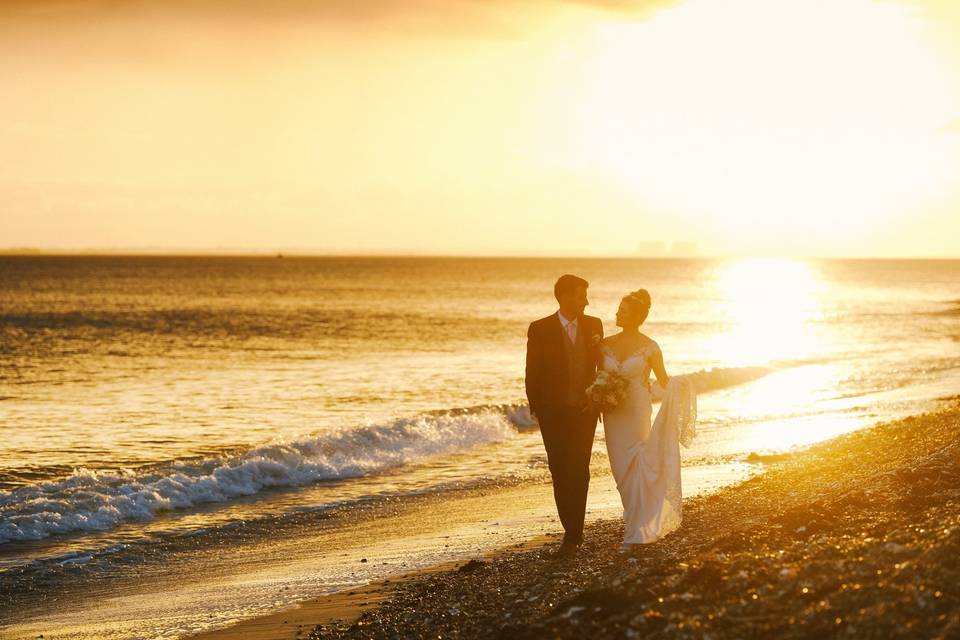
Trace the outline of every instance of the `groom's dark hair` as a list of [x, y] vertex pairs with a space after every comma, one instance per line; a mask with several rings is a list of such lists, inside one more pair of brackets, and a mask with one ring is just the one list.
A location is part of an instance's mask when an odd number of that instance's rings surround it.
[[562, 296], [575, 290], [580, 287], [589, 287], [589, 283], [585, 280], [577, 276], [569, 274], [561, 275], [555, 284], [554, 289], [555, 298], [559, 301]]

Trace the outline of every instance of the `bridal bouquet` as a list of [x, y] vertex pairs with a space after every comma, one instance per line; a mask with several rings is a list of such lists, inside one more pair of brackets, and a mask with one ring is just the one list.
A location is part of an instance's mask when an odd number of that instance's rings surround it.
[[586, 394], [589, 401], [603, 412], [609, 412], [616, 408], [625, 398], [630, 383], [629, 379], [615, 372], [607, 371], [600, 371], [593, 382], [586, 390]]

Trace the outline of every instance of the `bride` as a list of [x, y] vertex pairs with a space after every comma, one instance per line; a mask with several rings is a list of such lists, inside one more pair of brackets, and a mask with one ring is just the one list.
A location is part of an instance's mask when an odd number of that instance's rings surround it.
[[[696, 418], [696, 397], [691, 381], [682, 376], [668, 377], [660, 348], [656, 342], [639, 331], [650, 310], [652, 298], [644, 288], [623, 297], [616, 315], [616, 323], [623, 331], [604, 340], [601, 345], [602, 369], [625, 377], [630, 381], [625, 397], [613, 410], [604, 412], [603, 423], [608, 456], [624, 509], [624, 551], [635, 545], [653, 542], [676, 529], [681, 521], [681, 484], [679, 442], [687, 446], [693, 437]], [[656, 419], [651, 423], [652, 408], [650, 382], [651, 370], [665, 391]]]

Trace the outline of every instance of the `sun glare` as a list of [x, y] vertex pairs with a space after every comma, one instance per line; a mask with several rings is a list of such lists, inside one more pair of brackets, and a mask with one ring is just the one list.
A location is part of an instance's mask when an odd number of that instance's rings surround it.
[[592, 41], [592, 60], [579, 114], [579, 157], [583, 170], [617, 178], [648, 208], [702, 220], [705, 213], [723, 235], [734, 234], [760, 242], [772, 236], [808, 250], [811, 236], [828, 241], [873, 229], [880, 219], [910, 212], [947, 187], [951, 160], [942, 127], [953, 118], [945, 68], [925, 35], [923, 23], [904, 5], [858, 0], [788, 3], [775, 0], [690, 0], [643, 22], [609, 24], [597, 28]]
[[744, 365], [765, 364], [778, 360], [802, 358], [811, 355], [817, 346], [809, 324], [818, 312], [817, 293], [821, 285], [811, 266], [805, 262], [783, 259], [748, 259], [729, 264], [718, 275], [717, 286], [720, 296], [717, 302], [717, 311], [728, 323], [729, 331], [719, 333], [709, 347], [719, 361]]

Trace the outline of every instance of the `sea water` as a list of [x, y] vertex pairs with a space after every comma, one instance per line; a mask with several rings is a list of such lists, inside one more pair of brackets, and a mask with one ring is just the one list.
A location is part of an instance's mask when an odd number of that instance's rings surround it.
[[[0, 594], [43, 591], [68, 568], [117, 576], [145, 558], [159, 561], [173, 540], [229, 547], [237, 523], [268, 523], [273, 532], [306, 513], [341, 513], [355, 505], [482, 486], [544, 481], [543, 445], [523, 402], [524, 355], [527, 323], [556, 311], [551, 285], [564, 272], [590, 280], [588, 313], [600, 317], [609, 335], [620, 296], [641, 287], [649, 290], [654, 303], [642, 331], [660, 343], [669, 374], [694, 374], [700, 394], [699, 438], [684, 454], [685, 472], [710, 465], [748, 464], [760, 454], [779, 452], [932, 407], [960, 387], [960, 261], [468, 258], [0, 256]], [[601, 427], [594, 452], [601, 464], [604, 453]]]

